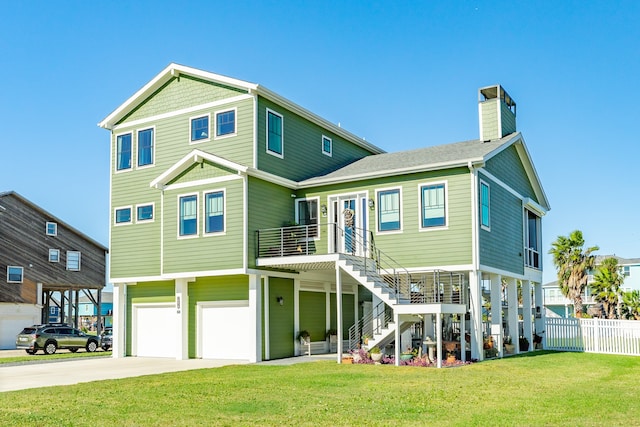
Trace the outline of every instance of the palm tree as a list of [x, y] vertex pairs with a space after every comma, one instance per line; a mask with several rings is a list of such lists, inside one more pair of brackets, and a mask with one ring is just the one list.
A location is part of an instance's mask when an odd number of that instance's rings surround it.
[[608, 319], [614, 319], [618, 317], [616, 311], [621, 298], [620, 291], [620, 287], [625, 278], [619, 273], [618, 259], [610, 257], [604, 259], [599, 267], [597, 272], [594, 277], [594, 281], [590, 285], [595, 300], [601, 303]]
[[597, 246], [591, 247], [584, 250], [584, 239], [581, 231], [575, 230], [566, 237], [560, 236], [552, 243], [552, 247], [549, 253], [553, 255], [553, 260], [557, 270], [557, 275], [560, 288], [564, 296], [572, 301], [574, 306], [574, 312], [576, 317], [582, 317], [583, 304], [582, 301], [582, 294], [587, 282], [587, 271], [593, 268], [595, 263], [595, 256], [591, 253], [599, 249]]
[[623, 317], [630, 319], [640, 320], [640, 290], [634, 290], [632, 291], [623, 293], [622, 312]]

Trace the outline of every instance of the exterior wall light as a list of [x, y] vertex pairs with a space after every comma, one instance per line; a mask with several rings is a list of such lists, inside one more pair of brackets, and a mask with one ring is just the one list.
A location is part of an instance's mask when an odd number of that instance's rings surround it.
[[276, 296], [276, 300], [279, 305], [282, 306], [284, 305], [284, 298], [282, 296], [278, 296], [277, 298]]

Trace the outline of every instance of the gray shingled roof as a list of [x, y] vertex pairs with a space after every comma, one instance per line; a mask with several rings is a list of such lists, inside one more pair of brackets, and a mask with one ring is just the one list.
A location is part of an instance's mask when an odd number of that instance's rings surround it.
[[515, 134], [511, 134], [503, 138], [486, 142], [478, 140], [473, 140], [422, 148], [412, 150], [367, 156], [348, 165], [325, 175], [311, 178], [301, 182], [301, 186], [306, 186], [351, 179], [362, 176], [370, 176], [391, 175], [409, 170], [426, 170], [450, 167], [457, 165], [465, 165], [469, 161], [483, 161], [487, 155], [500, 148], [514, 138]]

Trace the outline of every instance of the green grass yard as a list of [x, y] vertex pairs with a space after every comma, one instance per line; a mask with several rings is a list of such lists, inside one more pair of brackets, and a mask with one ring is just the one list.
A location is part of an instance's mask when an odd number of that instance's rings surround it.
[[537, 352], [532, 355], [484, 362], [462, 367], [445, 369], [364, 365], [339, 365], [334, 362], [305, 363], [290, 366], [246, 365], [97, 382], [70, 386], [36, 389], [2, 393], [0, 401], [0, 425], [24, 426], [63, 425], [302, 425], [362, 425], [385, 426], [394, 425], [527, 426], [552, 425], [593, 426], [638, 425], [640, 413], [637, 397], [640, 393], [640, 358], [580, 353]]

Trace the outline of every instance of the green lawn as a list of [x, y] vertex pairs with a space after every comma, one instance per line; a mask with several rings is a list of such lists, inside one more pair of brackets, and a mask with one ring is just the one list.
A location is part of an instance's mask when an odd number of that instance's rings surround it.
[[50, 360], [79, 358], [88, 357], [110, 357], [112, 354], [111, 350], [106, 352], [101, 350], [91, 353], [87, 352], [83, 349], [81, 349], [77, 352], [73, 353], [67, 350], [58, 350], [54, 355], [47, 355], [41, 351], [33, 355], [28, 355], [11, 357], [0, 357], [0, 365], [10, 363], [37, 363]]
[[531, 356], [515, 357], [446, 369], [363, 365], [339, 365], [333, 362], [306, 363], [289, 366], [244, 365], [49, 388], [2, 393], [0, 401], [0, 425], [24, 426], [61, 425], [199, 425], [370, 425], [379, 426], [402, 425], [519, 426], [560, 425], [565, 426], [638, 425], [640, 413], [637, 397], [640, 393], [640, 358], [579, 353], [557, 353], [537, 352]]

